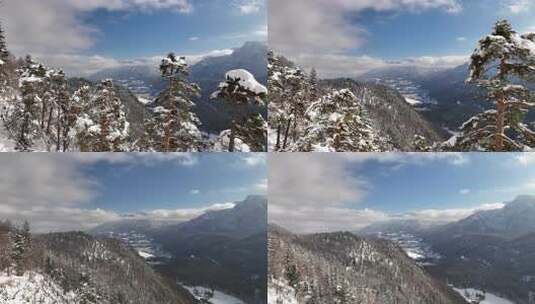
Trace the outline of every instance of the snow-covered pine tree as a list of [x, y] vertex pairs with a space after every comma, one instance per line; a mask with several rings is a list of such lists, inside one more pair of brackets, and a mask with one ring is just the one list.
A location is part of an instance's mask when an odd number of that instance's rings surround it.
[[42, 65], [35, 63], [31, 57], [27, 55], [24, 66], [19, 71], [20, 76], [19, 80], [20, 86], [21, 100], [14, 101], [14, 107], [7, 119], [6, 126], [10, 131], [16, 141], [16, 149], [20, 151], [31, 151], [35, 140], [41, 135], [40, 120], [39, 121], [42, 107], [42, 95], [44, 84], [43, 78], [46, 76], [46, 69]]
[[535, 147], [535, 132], [523, 123], [524, 114], [535, 105], [534, 95], [526, 86], [519, 84], [535, 80], [535, 32], [521, 35], [514, 31], [508, 21], [503, 20], [497, 22], [492, 33], [480, 40], [477, 48], [471, 56], [470, 76], [466, 81], [474, 83], [488, 91], [489, 100], [495, 104], [495, 108], [474, 116], [461, 127], [462, 134], [457, 138], [456, 144], [458, 149], [465, 150], [510, 151], [519, 151]]
[[3, 29], [1, 22], [0, 25], [0, 65], [7, 63], [10, 55], [8, 50], [6, 40], [5, 33]]
[[260, 113], [255, 115], [252, 115], [243, 122], [244, 123], [236, 125], [236, 137], [242, 140], [249, 147], [251, 151], [267, 151], [267, 123]]
[[315, 100], [320, 97], [319, 96], [319, 88], [318, 77], [317, 72], [315, 68], [312, 68], [312, 69], [309, 76], [309, 89], [308, 96], [309, 94], [309, 99], [314, 101]]
[[269, 102], [268, 108], [270, 125], [275, 128], [276, 140], [274, 149], [277, 151], [285, 151], [290, 144], [290, 140], [296, 140], [298, 136], [307, 105], [306, 95], [307, 87], [306, 75], [301, 69], [284, 63], [282, 57], [277, 57], [270, 51], [268, 58], [268, 83], [270, 91]]
[[377, 151], [381, 149], [379, 139], [369, 121], [365, 119], [362, 107], [359, 103], [355, 95], [348, 89], [336, 90], [322, 97], [317, 101], [311, 104], [306, 113], [308, 124], [304, 131], [304, 135], [297, 141], [292, 150], [301, 151], [335, 151], [339, 152], [350, 151]]
[[[228, 152], [235, 152], [235, 142], [240, 134], [251, 134], [249, 133], [265, 134], [261, 137], [255, 137], [249, 136], [239, 138], [254, 152], [263, 152], [267, 146], [267, 125], [262, 116], [255, 114], [249, 115], [247, 109], [253, 105], [260, 106], [265, 105], [264, 99], [267, 97], [267, 88], [259, 83], [249, 71], [242, 69], [228, 71], [225, 76], [225, 82], [220, 83], [217, 91], [211, 94], [211, 99], [221, 99], [228, 104], [232, 117], [229, 139]], [[262, 150], [253, 150], [253, 148], [262, 148]], [[258, 130], [266, 130], [264, 132]]]
[[162, 60], [160, 67], [161, 76], [169, 82], [169, 86], [160, 94], [155, 103], [160, 105], [154, 109], [154, 117], [149, 118], [153, 120], [145, 123], [148, 128], [146, 131], [147, 136], [158, 136], [160, 139], [159, 146], [152, 150], [163, 152], [192, 151], [200, 151], [202, 136], [198, 128], [200, 122], [197, 116], [192, 110], [195, 104], [190, 99], [200, 96], [200, 89], [198, 85], [190, 82], [186, 79], [189, 73], [187, 62], [185, 57], [178, 57], [171, 52], [167, 57]]
[[98, 113], [94, 107], [94, 103], [92, 102], [91, 87], [84, 85], [75, 91], [71, 97], [71, 109], [68, 116], [68, 122], [72, 127], [68, 135], [71, 145], [74, 145], [80, 152], [88, 152], [92, 150], [92, 141], [91, 143], [92, 136], [90, 130], [91, 127], [95, 126], [98, 117]]
[[[45, 123], [46, 108], [47, 108], [46, 102], [43, 103], [42, 109], [41, 126], [47, 125], [46, 130], [47, 137], [50, 137], [55, 146], [55, 151], [68, 151], [70, 142], [68, 135], [70, 131], [74, 126], [74, 120], [70, 117], [72, 109], [71, 99], [69, 95], [67, 82], [64, 72], [61, 70], [48, 70], [46, 76], [47, 91], [45, 94], [51, 95], [48, 99], [49, 114], [47, 123]], [[51, 129], [51, 124], [54, 124], [54, 130]], [[54, 122], [50, 121], [54, 118]]]
[[14, 264], [15, 274], [18, 276], [22, 276], [26, 268], [26, 263], [25, 263], [31, 247], [31, 238], [29, 225], [26, 220], [23, 225], [22, 229], [17, 229], [12, 235], [11, 258]]
[[100, 302], [98, 294], [96, 290], [93, 286], [92, 281], [90, 275], [86, 273], [82, 273], [80, 279], [79, 283], [79, 287], [77, 291], [77, 295], [76, 304], [96, 304]]
[[114, 89], [112, 80], [108, 79], [102, 81], [99, 86], [96, 101], [98, 105], [98, 125], [94, 125], [89, 128], [90, 135], [94, 138], [90, 141], [94, 142], [92, 148], [94, 152], [116, 151], [124, 151], [126, 147], [129, 127], [121, 100], [117, 97]]

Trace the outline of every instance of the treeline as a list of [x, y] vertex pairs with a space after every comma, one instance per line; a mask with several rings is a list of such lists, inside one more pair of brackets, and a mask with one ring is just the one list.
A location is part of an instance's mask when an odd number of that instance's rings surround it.
[[[169, 84], [159, 95], [152, 106], [147, 106], [144, 121], [140, 122], [128, 121], [128, 110], [112, 80], [105, 80], [95, 85], [86, 81], [76, 83], [67, 77], [62, 70], [47, 67], [28, 56], [23, 59], [18, 59], [8, 52], [4, 33], [0, 24], [0, 118], [6, 135], [13, 143], [13, 151], [52, 151], [65, 152], [72, 151], [91, 152], [122, 151], [177, 152], [216, 151], [265, 151], [267, 147], [267, 125], [261, 114], [245, 111], [252, 104], [263, 105], [268, 90], [261, 90], [253, 75], [234, 71], [227, 73], [213, 99], [225, 103], [232, 111], [232, 127], [216, 136], [211, 136], [200, 131], [201, 122], [194, 112], [194, 99], [200, 96], [201, 87], [188, 81], [189, 68], [185, 58], [170, 54], [162, 60], [160, 67], [161, 76]], [[132, 123], [143, 124], [144, 134], [137, 134], [130, 129]]]

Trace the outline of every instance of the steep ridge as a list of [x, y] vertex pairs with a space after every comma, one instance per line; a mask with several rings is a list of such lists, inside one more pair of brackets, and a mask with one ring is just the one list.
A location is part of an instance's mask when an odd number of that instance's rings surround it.
[[361, 238], [347, 232], [327, 233], [307, 235], [295, 235], [275, 226], [269, 226], [268, 246], [269, 264], [269, 303], [277, 303], [281, 300], [285, 303], [430, 303], [465, 303], [463, 299], [444, 284], [435, 280], [416, 264], [398, 247], [388, 241]]

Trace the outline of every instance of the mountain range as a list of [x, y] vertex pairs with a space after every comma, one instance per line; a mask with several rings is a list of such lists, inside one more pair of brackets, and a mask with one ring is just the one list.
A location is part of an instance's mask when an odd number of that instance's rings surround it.
[[[479, 211], [461, 220], [449, 223], [437, 223], [433, 225], [416, 221], [395, 221], [372, 225], [361, 230], [357, 234], [393, 239], [398, 242], [400, 235], [409, 235], [418, 240], [417, 247], [422, 248], [429, 247], [430, 251], [436, 254], [432, 261], [424, 266], [426, 270], [436, 278], [462, 288], [475, 288], [496, 294], [520, 304], [532, 304], [535, 298], [535, 196], [524, 195], [505, 203], [503, 208], [491, 210]], [[393, 231], [397, 231], [397, 235], [392, 235]]]
[[157, 272], [172, 280], [188, 286], [202, 286], [219, 290], [236, 297], [249, 304], [266, 303], [266, 279], [267, 259], [265, 252], [267, 241], [267, 199], [263, 196], [249, 196], [243, 201], [237, 202], [233, 208], [208, 212], [187, 222], [179, 223], [158, 223], [142, 220], [127, 220], [101, 225], [91, 230], [92, 234], [100, 236], [110, 236], [118, 238], [137, 247], [139, 254], [144, 256]]

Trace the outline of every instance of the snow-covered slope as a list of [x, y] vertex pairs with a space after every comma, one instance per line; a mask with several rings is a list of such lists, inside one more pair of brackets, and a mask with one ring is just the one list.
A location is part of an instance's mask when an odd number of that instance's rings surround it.
[[72, 291], [67, 292], [49, 277], [37, 272], [27, 272], [22, 276], [9, 276], [5, 273], [0, 274], [0, 303], [5, 304], [39, 303], [42, 304], [70, 304], [79, 303], [76, 301], [80, 299], [80, 294]]

